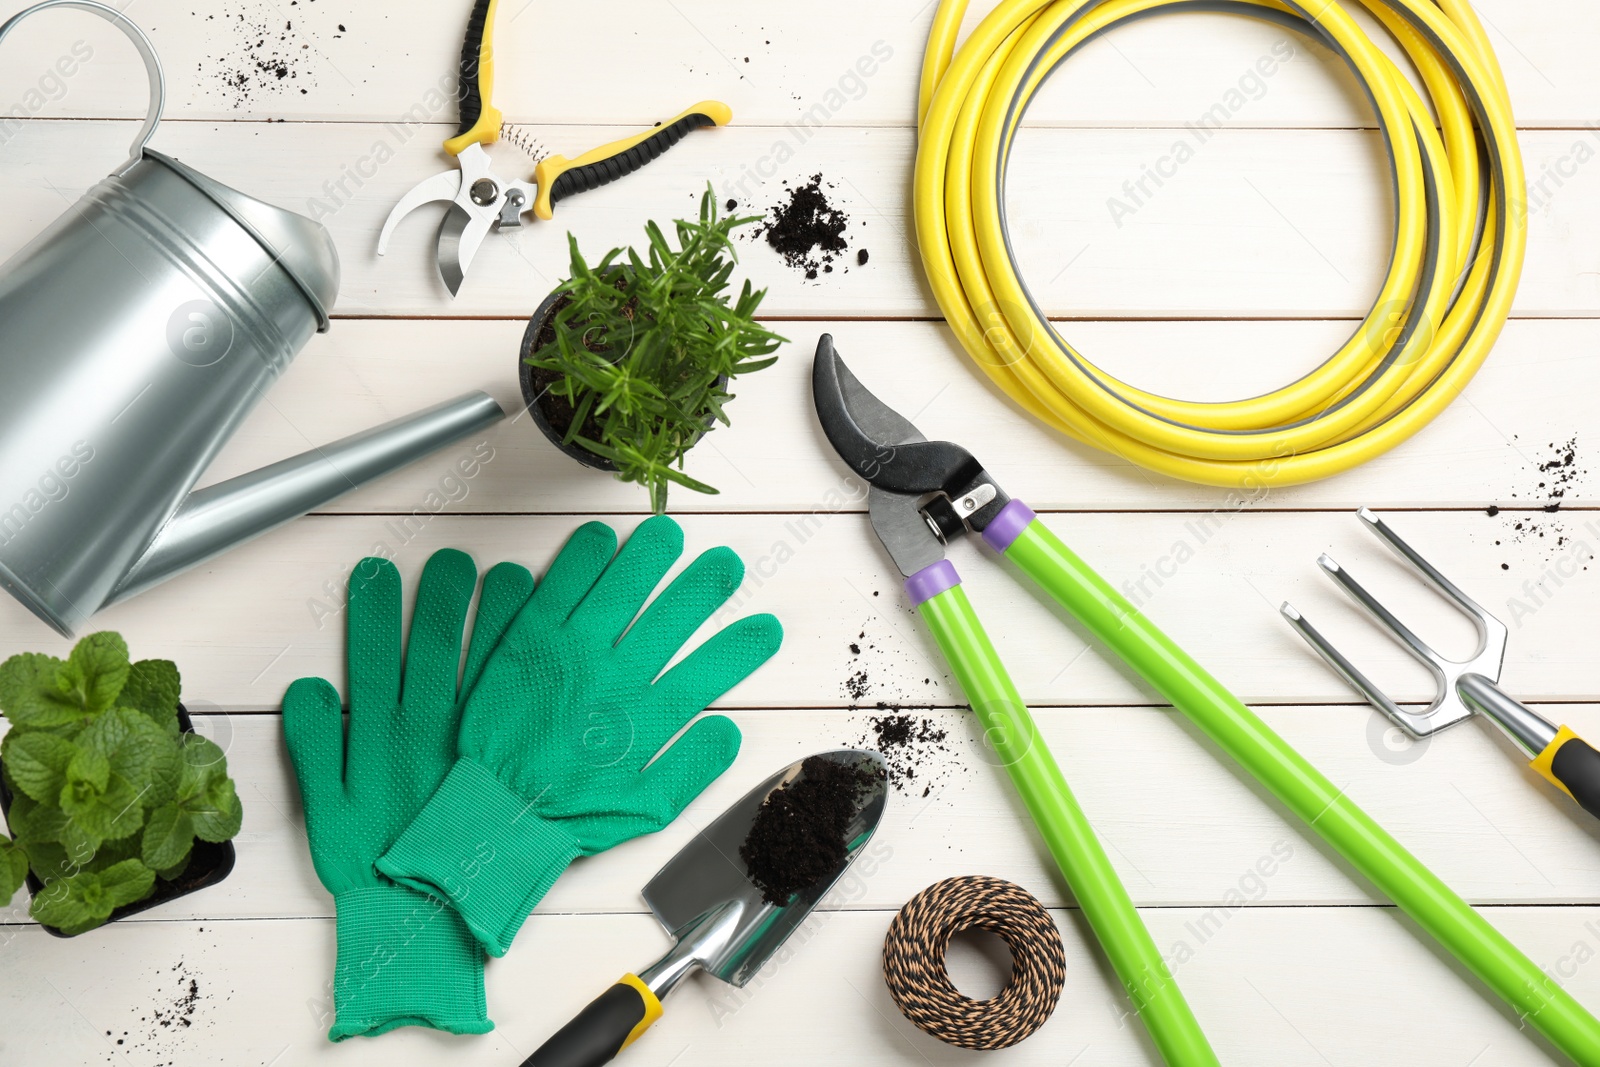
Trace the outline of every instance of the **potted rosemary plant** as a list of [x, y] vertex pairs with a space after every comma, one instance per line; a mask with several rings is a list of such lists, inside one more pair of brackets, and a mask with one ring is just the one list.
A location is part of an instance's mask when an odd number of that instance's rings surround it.
[[232, 839], [241, 829], [242, 809], [221, 748], [195, 733], [179, 701], [180, 680], [176, 665], [166, 660], [129, 661], [126, 643], [116, 633], [100, 632], [82, 638], [66, 660], [25, 652], [0, 663], [0, 705], [10, 725], [0, 749], [0, 799], [12, 838], [0, 838], [0, 900], [8, 901], [25, 881], [31, 893], [30, 915], [53, 933], [70, 937], [221, 880], [234, 866]]
[[706, 493], [718, 490], [684, 473], [684, 456], [715, 422], [730, 424], [725, 409], [732, 379], [773, 365], [775, 349], [785, 341], [754, 319], [765, 294], [745, 281], [734, 299], [729, 282], [736, 259], [730, 235], [736, 228], [759, 220], [756, 216], [721, 218], [709, 185], [696, 221], [676, 220], [676, 249], [653, 220], [645, 225], [649, 245], [643, 250], [616, 248], [591, 266], [570, 234], [571, 274], [540, 304], [525, 333], [520, 354], [521, 385], [529, 413], [551, 441], [578, 461], [647, 487], [654, 512], [664, 513], [670, 484]]

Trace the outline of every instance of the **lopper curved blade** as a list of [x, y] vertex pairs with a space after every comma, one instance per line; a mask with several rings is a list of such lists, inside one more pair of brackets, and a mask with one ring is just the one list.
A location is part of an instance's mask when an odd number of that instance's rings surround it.
[[874, 487], [900, 494], [957, 493], [980, 478], [986, 478], [981, 465], [970, 452], [950, 442], [928, 442], [925, 436], [908, 420], [882, 402], [862, 385], [836, 352], [831, 335], [821, 335], [815, 356], [812, 385], [813, 399], [823, 431], [839, 456]]
[[420, 205], [437, 201], [453, 201], [460, 192], [461, 174], [458, 169], [442, 172], [417, 184], [405, 194], [390, 212], [381, 230], [377, 248], [378, 255], [384, 255], [391, 235], [403, 218]]

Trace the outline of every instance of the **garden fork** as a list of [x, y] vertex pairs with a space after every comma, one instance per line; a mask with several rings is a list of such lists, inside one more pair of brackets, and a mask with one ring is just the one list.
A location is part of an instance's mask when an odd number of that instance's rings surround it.
[[1285, 601], [1280, 610], [1286, 619], [1342, 678], [1408, 735], [1421, 740], [1480, 713], [1494, 723], [1530, 761], [1531, 767], [1596, 817], [1600, 817], [1600, 754], [1564, 725], [1558, 727], [1504, 692], [1498, 684], [1508, 637], [1506, 626], [1445, 577], [1368, 508], [1361, 508], [1357, 516], [1398, 556], [1472, 620], [1479, 636], [1477, 651], [1466, 661], [1449, 660], [1435, 651], [1389, 611], [1327, 554], [1320, 555], [1318, 565], [1407, 651], [1434, 675], [1439, 691], [1427, 709], [1413, 712], [1395, 703], [1319, 633], [1295, 608]]

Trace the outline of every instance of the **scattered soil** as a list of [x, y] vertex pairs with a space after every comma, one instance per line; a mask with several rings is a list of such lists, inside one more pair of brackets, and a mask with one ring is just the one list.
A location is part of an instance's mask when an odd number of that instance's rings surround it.
[[876, 773], [856, 765], [839, 763], [817, 755], [804, 759], [800, 777], [772, 792], [764, 801], [740, 851], [751, 881], [763, 891], [763, 900], [782, 907], [788, 903], [794, 894], [814, 887], [835, 875], [842, 867], [847, 856], [846, 834], [862, 796], [878, 779]]
[[157, 971], [150, 983], [153, 1006], [142, 1010], [128, 1028], [104, 1031], [108, 1050], [107, 1063], [121, 1064], [130, 1062], [129, 1057], [156, 1067], [180, 1067], [190, 1045], [189, 1032], [202, 1025], [215, 1025], [203, 1013], [204, 1006], [216, 997], [203, 987], [198, 976], [183, 959], [176, 963]]
[[[863, 630], [846, 645], [850, 654], [850, 670], [842, 684], [852, 709], [867, 707], [872, 709], [859, 734], [850, 741], [853, 747], [874, 749], [882, 755], [887, 766], [889, 784], [898, 792], [929, 798], [936, 787], [962, 768], [956, 760], [957, 747], [943, 718], [938, 717], [931, 699], [915, 700], [899, 685], [887, 683], [875, 677], [866, 660], [879, 649]], [[920, 680], [926, 690], [936, 690], [939, 684], [930, 676]], [[911, 688], [916, 688], [916, 679], [910, 679]]]
[[[316, 0], [309, 0], [303, 5], [296, 1], [283, 8], [270, 3], [251, 3], [247, 0], [228, 12], [204, 14], [204, 20], [226, 28], [226, 37], [212, 38], [212, 46], [220, 50], [196, 65], [203, 79], [209, 79], [212, 90], [234, 109], [244, 109], [270, 95], [304, 95], [317, 86], [316, 67], [322, 58], [310, 43], [320, 35], [305, 26]], [[348, 32], [343, 24], [335, 24], [338, 30], [328, 29], [331, 36], [338, 39]]]
[[[1560, 517], [1566, 495], [1580, 489], [1588, 471], [1579, 462], [1577, 436], [1573, 435], [1565, 440], [1547, 442], [1537, 457], [1529, 460], [1529, 484], [1509, 494], [1511, 498], [1534, 503], [1533, 509], [1505, 513], [1496, 505], [1484, 509], [1488, 517], [1501, 519], [1505, 529], [1501, 537], [1493, 541], [1496, 546], [1520, 545], [1531, 546], [1540, 556], [1540, 566], [1546, 565], [1565, 551], [1572, 538], [1565, 520]], [[1501, 570], [1511, 570], [1510, 564], [1502, 561]]]
[[928, 797], [937, 781], [946, 776], [954, 753], [946, 729], [931, 717], [897, 711], [890, 711], [868, 718], [868, 728], [858, 743], [874, 748], [886, 761], [890, 785], [897, 791]]
[[834, 187], [817, 173], [803, 185], [791, 186], [786, 180], [787, 199], [770, 207], [765, 222], [754, 229], [754, 236], [761, 236], [780, 255], [787, 266], [803, 271], [807, 279], [817, 279], [820, 273], [832, 273], [835, 260], [849, 249], [844, 234], [849, 222], [849, 216], [829, 202], [826, 190]]

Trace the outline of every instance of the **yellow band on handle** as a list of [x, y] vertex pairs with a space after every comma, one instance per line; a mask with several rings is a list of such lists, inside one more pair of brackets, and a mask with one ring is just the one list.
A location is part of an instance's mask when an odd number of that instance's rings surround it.
[[636, 974], [628, 973], [618, 980], [618, 984], [624, 984], [633, 987], [639, 994], [645, 1008], [643, 1016], [628, 1034], [619, 1049], [624, 1049], [631, 1044], [662, 1016], [663, 1010], [661, 1002], [650, 988]]
[[1529, 763], [1530, 767], [1571, 798], [1571, 790], [1554, 774], [1553, 763], [1556, 754], [1568, 740], [1578, 739], [1578, 735], [1567, 726], [1561, 725], [1554, 739]]

